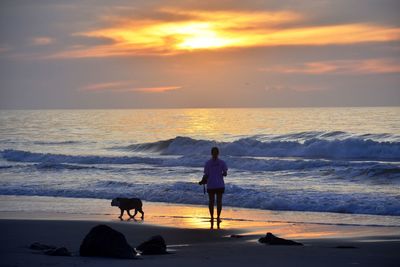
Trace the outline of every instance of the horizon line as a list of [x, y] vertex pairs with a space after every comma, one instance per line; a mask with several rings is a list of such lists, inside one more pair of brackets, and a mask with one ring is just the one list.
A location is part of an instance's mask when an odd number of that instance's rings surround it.
[[248, 107], [244, 106], [232, 107], [109, 107], [107, 108], [103, 107], [83, 108], [75, 107], [67, 108], [69, 107], [39, 108], [1, 108], [0, 106], [0, 111], [16, 111], [21, 110], [19, 111], [30, 110], [164, 110], [171, 109], [169, 110], [178, 109], [287, 109], [291, 108], [295, 109], [308, 108], [400, 108], [400, 105], [357, 105], [347, 106], [345, 105], [341, 106], [337, 106], [333, 105], [331, 106], [256, 106]]

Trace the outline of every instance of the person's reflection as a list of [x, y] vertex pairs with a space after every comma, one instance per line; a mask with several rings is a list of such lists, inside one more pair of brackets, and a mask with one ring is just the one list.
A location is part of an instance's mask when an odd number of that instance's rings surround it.
[[[214, 220], [210, 220], [210, 229], [214, 229]], [[220, 226], [221, 220], [217, 220], [217, 229], [220, 229]]]

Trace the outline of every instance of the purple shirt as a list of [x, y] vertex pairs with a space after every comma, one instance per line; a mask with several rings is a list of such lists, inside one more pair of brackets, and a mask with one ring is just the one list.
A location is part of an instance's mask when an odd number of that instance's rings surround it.
[[207, 188], [210, 189], [224, 188], [225, 187], [224, 183], [223, 174], [225, 171], [226, 173], [228, 169], [226, 163], [222, 160], [218, 159], [214, 160], [215, 159], [209, 159], [205, 164], [204, 170], [204, 174], [208, 176]]

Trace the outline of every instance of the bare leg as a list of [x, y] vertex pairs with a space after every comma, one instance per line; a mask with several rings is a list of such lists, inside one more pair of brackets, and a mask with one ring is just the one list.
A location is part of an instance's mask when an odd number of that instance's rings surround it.
[[220, 216], [222, 209], [222, 195], [224, 194], [220, 193], [217, 193], [217, 221], [221, 222], [220, 221]]
[[209, 209], [211, 221], [213, 221], [214, 207], [215, 198], [215, 194], [213, 193], [212, 193], [207, 194], [209, 195]]
[[124, 211], [123, 209], [120, 209], [121, 212], [119, 218], [122, 219]]

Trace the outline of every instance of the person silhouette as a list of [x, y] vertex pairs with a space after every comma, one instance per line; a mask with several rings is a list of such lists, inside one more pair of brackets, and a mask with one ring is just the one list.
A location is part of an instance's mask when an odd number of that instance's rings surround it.
[[214, 213], [215, 195], [217, 198], [217, 222], [218, 228], [221, 221], [220, 217], [222, 209], [222, 197], [225, 190], [224, 178], [227, 174], [228, 169], [226, 163], [222, 160], [218, 158], [219, 154], [219, 149], [216, 147], [212, 147], [211, 152], [212, 158], [205, 163], [204, 170], [204, 177], [206, 177], [207, 191], [209, 198], [209, 210], [210, 214], [211, 228], [213, 228], [214, 217]]

